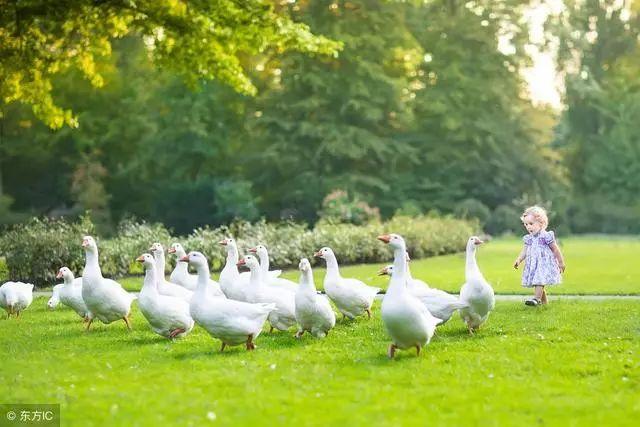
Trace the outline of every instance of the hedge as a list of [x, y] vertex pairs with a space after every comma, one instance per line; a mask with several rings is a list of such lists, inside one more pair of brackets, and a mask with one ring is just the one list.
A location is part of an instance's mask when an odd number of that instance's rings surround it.
[[[266, 245], [269, 250], [271, 261], [276, 268], [295, 268], [302, 256], [312, 259], [312, 254], [323, 246], [333, 247], [341, 264], [383, 262], [389, 259], [389, 250], [374, 238], [379, 234], [393, 232], [404, 235], [412, 258], [418, 258], [462, 251], [468, 237], [479, 229], [478, 222], [448, 218], [397, 216], [386, 222], [374, 222], [359, 226], [348, 224], [333, 224], [320, 221], [312, 229], [303, 224], [291, 222], [271, 223], [260, 221], [255, 223], [239, 222], [216, 228], [200, 228], [187, 236], [175, 237], [161, 224], [127, 221], [120, 225], [116, 238], [105, 239], [95, 236], [99, 247], [101, 267], [104, 275], [115, 278], [142, 272], [134, 261], [137, 256], [147, 251], [152, 242], [159, 242], [168, 247], [172, 242], [179, 241], [188, 250], [198, 250], [207, 255], [214, 270], [219, 271], [225, 262], [225, 252], [218, 242], [226, 236], [234, 236], [242, 253], [260, 243]], [[50, 286], [54, 283], [57, 270], [63, 265], [80, 275], [84, 264], [84, 255], [81, 245], [82, 235], [94, 233], [95, 228], [87, 216], [75, 222], [47, 219], [33, 219], [25, 224], [13, 226], [0, 239], [0, 254], [5, 260], [8, 278], [31, 282], [40, 287]], [[167, 255], [167, 271], [171, 269], [175, 261], [174, 257]]]

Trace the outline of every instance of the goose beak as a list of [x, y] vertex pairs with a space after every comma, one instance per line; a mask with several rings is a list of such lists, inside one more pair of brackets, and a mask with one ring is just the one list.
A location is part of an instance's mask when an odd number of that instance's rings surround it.
[[385, 235], [381, 235], [377, 237], [377, 239], [387, 244], [390, 242], [390, 235], [386, 234]]
[[176, 249], [172, 247], [168, 249], [168, 253], [171, 254], [176, 252]]
[[479, 245], [484, 243], [484, 241], [479, 239], [476, 239], [475, 243], [474, 241], [475, 245]]
[[388, 271], [386, 267], [378, 271], [377, 275], [379, 276], [383, 276], [388, 274]]
[[240, 259], [237, 263], [236, 265], [238, 266], [242, 266], [246, 265], [246, 261], [244, 259]]
[[318, 251], [314, 253], [314, 257], [318, 257], [322, 258], [322, 254], [321, 251]]
[[89, 244], [87, 240], [83, 240], [82, 245], [83, 248], [87, 247], [88, 245], [89, 247]]
[[251, 253], [255, 253], [253, 254], [257, 253], [257, 248], [250, 248], [249, 251]]
[[186, 255], [182, 257], [179, 260], [179, 261], [184, 262], [189, 262], [189, 258], [188, 255]]
[[227, 245], [227, 241], [226, 240], [222, 240], [218, 242], [220, 243], [218, 244], [225, 246]]
[[136, 261], [141, 263], [144, 262], [144, 256], [140, 255], [142, 256], [139, 256], [137, 259], [136, 257]]
[[58, 272], [56, 276], [57, 279], [59, 279], [63, 277], [63, 276], [62, 272]]

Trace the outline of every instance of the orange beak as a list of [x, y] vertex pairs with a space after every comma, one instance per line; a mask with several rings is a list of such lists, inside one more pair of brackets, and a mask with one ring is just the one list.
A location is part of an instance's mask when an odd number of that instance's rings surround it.
[[218, 243], [221, 245], [225, 246], [227, 245], [227, 241], [226, 240], [222, 240]]
[[184, 255], [186, 256], [180, 258], [179, 261], [184, 262], [189, 262], [189, 258], [188, 255]]
[[83, 240], [82, 245], [83, 248], [88, 246], [89, 244], [87, 240]]
[[62, 272], [59, 271], [56, 276], [57, 279], [59, 279], [63, 277], [63, 276]]
[[314, 253], [314, 257], [322, 257], [322, 253], [319, 251], [318, 251]]
[[176, 252], [176, 249], [172, 247], [171, 247], [168, 249], [168, 253], [171, 254]]
[[257, 253], [257, 248], [251, 248], [250, 247], [249, 252], [256, 254], [254, 253]]
[[381, 235], [377, 237], [377, 239], [387, 244], [390, 242], [390, 235], [386, 234], [385, 235]]
[[236, 265], [238, 266], [242, 266], [246, 265], [246, 261], [244, 259], [240, 259], [237, 263]]
[[137, 262], [142, 262], [140, 263], [144, 262], [144, 258], [142, 255], [137, 258], [136, 259]]
[[379, 276], [383, 276], [388, 274], [388, 271], [386, 267], [382, 268], [377, 274]]
[[479, 239], [476, 239], [475, 244], [475, 245], [479, 245], [484, 243], [485, 242]]

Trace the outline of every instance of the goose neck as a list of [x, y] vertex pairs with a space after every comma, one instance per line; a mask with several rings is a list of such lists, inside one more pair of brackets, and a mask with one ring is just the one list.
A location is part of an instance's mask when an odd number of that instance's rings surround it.
[[88, 275], [96, 275], [102, 277], [102, 275], [99, 263], [99, 258], [98, 254], [97, 249], [94, 251], [85, 251], [85, 268], [83, 274]]
[[406, 290], [408, 264], [406, 260], [406, 250], [403, 248], [396, 248], [394, 251], [393, 275], [392, 275], [387, 293], [391, 295], [404, 293]]
[[157, 273], [155, 267], [145, 268], [145, 277], [143, 283], [143, 290], [146, 292], [157, 293], [157, 283], [156, 279]]
[[475, 253], [475, 247], [469, 246], [466, 252], [466, 264], [465, 269], [466, 277], [468, 278], [471, 276], [477, 275], [479, 273], [479, 269], [477, 263]]
[[300, 282], [300, 284], [299, 289], [303, 291], [310, 291], [315, 293], [316, 289], [313, 276], [312, 271], [308, 270], [304, 271], [301, 271]]
[[327, 269], [327, 273], [326, 273], [329, 278], [335, 279], [339, 279], [340, 275], [338, 263], [336, 258], [334, 255], [330, 255], [325, 257], [326, 265]]

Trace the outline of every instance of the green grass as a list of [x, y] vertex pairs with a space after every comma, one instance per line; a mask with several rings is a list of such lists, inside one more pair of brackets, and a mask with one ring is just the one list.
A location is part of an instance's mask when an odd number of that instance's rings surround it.
[[549, 307], [529, 308], [520, 303], [498, 302], [487, 324], [477, 335], [470, 337], [457, 316], [442, 328], [420, 357], [405, 350], [393, 362], [384, 357], [388, 343], [376, 303], [374, 319], [340, 323], [325, 341], [306, 336], [299, 342], [289, 333], [263, 334], [257, 339], [258, 351], [249, 353], [238, 347], [219, 354], [219, 344], [199, 328], [183, 340], [170, 342], [152, 333], [136, 306], [133, 318], [134, 331], [128, 332], [122, 322], [106, 326], [98, 323], [87, 334], [80, 321], [70, 310], [46, 311], [44, 298], [38, 298], [19, 320], [0, 320], [1, 359], [0, 390], [3, 402], [61, 403], [63, 425], [157, 425], [301, 425], [337, 425], [370, 426], [389, 425], [444, 426], [467, 425], [548, 425], [571, 426], [598, 425], [635, 425], [640, 413], [640, 324], [638, 320], [640, 300], [586, 302], [574, 300], [554, 301]]
[[[640, 254], [640, 238], [608, 237], [603, 238], [595, 237], [570, 237], [560, 241], [567, 268], [563, 279], [564, 283], [551, 289], [550, 294], [640, 294], [640, 277], [638, 273], [636, 257]], [[513, 270], [512, 265], [522, 246], [521, 240], [511, 239], [497, 239], [483, 245], [478, 249], [477, 258], [481, 270], [496, 292], [508, 294], [516, 293], [528, 294], [532, 292], [520, 286], [521, 270]], [[464, 253], [411, 261], [411, 270], [414, 277], [422, 279], [434, 287], [457, 293], [464, 280]], [[389, 279], [376, 276], [377, 271], [386, 264], [344, 266], [340, 269], [344, 277], [357, 277], [372, 285], [386, 288]], [[141, 289], [142, 277], [122, 279], [122, 283], [130, 290]], [[324, 263], [322, 262], [313, 269], [317, 287], [322, 288], [324, 273]], [[292, 270], [284, 273], [284, 277], [298, 282], [298, 272]]]

